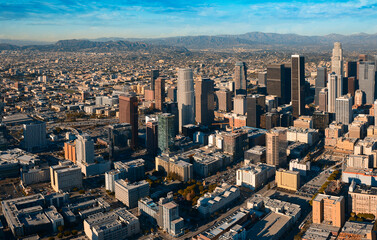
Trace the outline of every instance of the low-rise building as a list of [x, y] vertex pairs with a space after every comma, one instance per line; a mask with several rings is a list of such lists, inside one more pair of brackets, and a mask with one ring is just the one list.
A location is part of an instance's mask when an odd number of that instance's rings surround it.
[[306, 143], [311, 146], [317, 142], [319, 138], [319, 134], [318, 130], [313, 129], [309, 128], [305, 128], [290, 127], [287, 131], [287, 139], [288, 141], [297, 142], [295, 141]]
[[257, 145], [244, 152], [244, 159], [245, 165], [249, 165], [247, 164], [252, 163], [254, 164], [266, 162], [266, 147]]
[[297, 191], [300, 187], [300, 173], [297, 171], [283, 170], [285, 169], [280, 169], [276, 171], [276, 176], [275, 181], [278, 188], [281, 188], [293, 191]]
[[237, 170], [236, 175], [236, 185], [239, 186], [244, 186], [249, 188], [253, 190], [258, 188], [264, 185], [267, 181], [269, 179], [275, 175], [276, 168], [273, 166], [268, 165], [264, 164], [257, 164], [259, 165], [250, 164]]
[[361, 213], [372, 214], [377, 217], [377, 188], [365, 185], [358, 185], [353, 181], [352, 181], [349, 188], [348, 195], [348, 210], [357, 214]]
[[69, 191], [73, 189], [74, 188], [82, 188], [82, 177], [81, 168], [75, 165], [68, 165], [62, 166], [60, 165], [50, 166], [50, 171], [51, 185], [55, 192], [64, 191]]
[[374, 225], [373, 223], [363, 222], [353, 222], [347, 221], [344, 225], [342, 229], [337, 238], [337, 239], [342, 240], [354, 239], [371, 240], [375, 240], [376, 238], [376, 234], [374, 230]]
[[91, 240], [121, 240], [128, 239], [133, 236], [140, 232], [140, 226], [139, 219], [129, 212], [124, 208], [120, 208], [111, 212], [103, 213], [99, 213], [89, 216], [84, 222], [84, 230], [87, 237]]
[[129, 183], [122, 179], [115, 181], [115, 197], [120, 201], [130, 208], [132, 208], [137, 207], [139, 199], [144, 197], [149, 196], [149, 183], [144, 180], [139, 182], [131, 183]]
[[196, 208], [198, 209], [199, 213], [207, 217], [217, 211], [229, 205], [240, 196], [240, 190], [235, 186], [230, 185], [226, 183], [223, 183], [220, 187], [216, 187], [216, 189], [211, 193], [207, 193], [202, 197], [199, 198], [197, 202]]
[[182, 160], [175, 156], [171, 157], [167, 155], [160, 155], [162, 156], [157, 156], [155, 159], [155, 163], [156, 169], [157, 171], [161, 170], [167, 173], [172, 173], [177, 174], [180, 179], [180, 180], [185, 182], [192, 179], [193, 177], [193, 166], [192, 164]]
[[310, 161], [302, 160], [301, 161], [298, 159], [294, 159], [290, 161], [289, 166], [289, 170], [292, 171], [297, 171], [299, 172], [301, 176], [306, 176], [307, 174], [311, 169], [311, 165]]
[[24, 185], [28, 185], [37, 183], [46, 182], [50, 181], [50, 169], [48, 168], [41, 169], [37, 168], [33, 168], [35, 169], [30, 169], [23, 171], [22, 169], [21, 174], [21, 180]]

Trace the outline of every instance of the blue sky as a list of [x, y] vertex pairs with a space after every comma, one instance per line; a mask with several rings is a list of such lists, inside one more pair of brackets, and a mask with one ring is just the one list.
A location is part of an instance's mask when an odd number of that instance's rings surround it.
[[329, 1], [317, 0], [301, 1], [243, 0], [216, 0], [212, 1], [204, 0], [193, 0], [189, 1], [177, 0], [106, 0], [79, 0], [0, 0], [0, 38], [21, 39], [52, 41], [62, 39], [108, 37], [162, 37], [192, 35], [203, 35], [236, 34], [256, 31], [280, 33], [294, 33], [306, 35], [323, 35], [331, 33], [350, 34], [362, 32], [369, 33], [377, 33], [377, 0]]

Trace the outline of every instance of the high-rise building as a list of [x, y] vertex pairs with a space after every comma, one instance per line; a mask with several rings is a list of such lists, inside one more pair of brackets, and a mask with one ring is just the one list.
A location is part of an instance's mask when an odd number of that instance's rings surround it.
[[44, 122], [33, 122], [35, 123], [25, 124], [23, 126], [23, 134], [24, 138], [23, 143], [23, 147], [28, 151], [37, 151], [42, 149], [46, 147], [47, 146], [46, 131], [46, 123]]
[[247, 92], [247, 70], [246, 63], [244, 62], [237, 62], [235, 65], [234, 79], [235, 87], [235, 94], [246, 94]]
[[322, 194], [318, 194], [313, 200], [312, 207], [313, 205], [313, 223], [319, 224], [323, 222], [326, 222], [336, 227], [342, 227], [345, 221], [345, 201], [343, 196], [338, 197], [329, 195]]
[[218, 102], [218, 110], [221, 111], [226, 112], [230, 112], [232, 109], [232, 92], [231, 92], [227, 90], [218, 90], [220, 91], [216, 91], [217, 98]]
[[267, 86], [266, 84], [268, 96], [269, 95], [274, 95], [278, 97], [279, 99], [279, 104], [286, 104], [290, 102], [291, 100], [291, 88], [290, 84], [291, 80], [291, 74], [290, 72], [291, 68], [287, 65], [281, 64], [277, 64], [279, 65], [269, 65], [267, 68]]
[[70, 191], [74, 188], [82, 188], [82, 173], [80, 167], [79, 167], [75, 165], [70, 165], [64, 166], [56, 165], [50, 167], [50, 171], [51, 185], [55, 192], [64, 191]]
[[355, 96], [355, 92], [357, 88], [357, 80], [356, 78], [352, 76], [353, 77], [349, 77], [347, 78], [348, 82], [348, 91], [346, 91], [354, 97]]
[[359, 62], [359, 67], [358, 72], [359, 76], [358, 81], [359, 79], [359, 89], [363, 91], [365, 94], [366, 104], [373, 104], [374, 100], [377, 98], [376, 93], [376, 86], [377, 88], [376, 81], [376, 69], [375, 62]]
[[82, 134], [82, 135], [78, 135], [76, 141], [76, 154], [77, 156], [76, 161], [80, 164], [85, 164], [85, 163], [89, 164], [94, 163], [94, 143], [89, 134]]
[[122, 179], [120, 179], [115, 181], [115, 195], [116, 199], [117, 199], [126, 205], [127, 207], [132, 208], [137, 207], [139, 198], [140, 199], [149, 196], [149, 187], [150, 189], [149, 183], [144, 180], [140, 181], [141, 182], [130, 183]]
[[146, 125], [146, 146], [148, 154], [152, 156], [156, 156], [157, 155], [158, 145], [158, 125], [157, 121], [148, 121]]
[[350, 124], [352, 122], [353, 118], [353, 114], [352, 110], [353, 100], [352, 96], [351, 96], [347, 94], [337, 98], [336, 101], [336, 122], [345, 124], [346, 125]]
[[73, 142], [66, 142], [65, 141], [64, 146], [65, 159], [74, 162], [72, 163], [76, 163], [76, 144]]
[[246, 96], [242, 94], [239, 94], [234, 97], [234, 113], [242, 115], [245, 115], [246, 111]]
[[136, 96], [119, 96], [119, 119], [120, 123], [127, 123], [131, 124], [132, 130], [131, 147], [133, 148], [137, 147], [138, 143], [138, 100]]
[[357, 75], [357, 62], [355, 61], [351, 61], [347, 62], [347, 77], [355, 77], [356, 79]]
[[322, 89], [326, 87], [327, 79], [327, 72], [325, 67], [321, 67], [317, 69], [317, 77], [315, 83], [315, 104], [318, 105], [319, 105], [319, 94]]
[[155, 108], [161, 111], [162, 111], [164, 102], [165, 102], [165, 79], [160, 77], [155, 80], [155, 92], [154, 90], [155, 95], [154, 100], [155, 98]]
[[328, 90], [327, 88], [323, 88], [319, 93], [319, 110], [322, 111], [327, 112], [328, 110]]
[[196, 83], [195, 87], [195, 91], [196, 111], [196, 122], [203, 125], [211, 125], [214, 119], [214, 81], [209, 79], [201, 79]]
[[362, 106], [365, 102], [365, 95], [363, 91], [361, 90], [356, 90], [355, 93], [355, 105], [358, 106]]
[[291, 74], [291, 85], [292, 89], [291, 91], [292, 113], [293, 117], [297, 118], [298, 117], [304, 113], [305, 109], [305, 98], [304, 94], [305, 76], [305, 61], [303, 56], [296, 55], [292, 55], [291, 59], [292, 63]]
[[111, 161], [116, 157], [118, 150], [124, 149], [130, 147], [130, 142], [132, 138], [132, 128], [131, 124], [127, 123], [119, 123], [121, 124], [116, 124], [110, 125], [106, 127], [108, 135], [109, 149], [109, 158]]
[[282, 166], [286, 165], [287, 161], [287, 131], [285, 128], [278, 127], [271, 129], [266, 135], [266, 163], [270, 165], [278, 166]]
[[336, 112], [335, 111], [336, 98], [339, 97], [338, 94], [338, 76], [334, 73], [330, 73], [328, 76], [328, 87], [327, 85], [328, 93], [328, 112], [332, 113]]
[[331, 69], [339, 78], [340, 79], [344, 76], [343, 69], [343, 53], [342, 46], [340, 42], [336, 42], [335, 41], [334, 46], [331, 59]]
[[178, 70], [178, 85], [177, 83], [178, 91], [178, 99], [179, 121], [179, 130], [181, 133], [183, 125], [191, 124], [195, 124], [195, 102], [193, 74], [192, 69], [186, 68], [182, 68]]
[[159, 76], [159, 70], [158, 70], [154, 69], [156, 70], [151, 70], [151, 90], [155, 90], [155, 81]]
[[164, 113], [159, 115], [158, 120], [158, 147], [161, 152], [169, 151], [174, 144], [174, 139], [176, 135], [175, 128], [174, 129], [175, 116], [171, 114], [167, 113]]
[[258, 75], [258, 84], [264, 86], [266, 86], [267, 80], [267, 72], [259, 72]]
[[375, 123], [374, 121], [376, 127], [377, 125], [377, 100], [375, 100], [374, 103], [374, 113]]
[[256, 94], [255, 95], [247, 96], [246, 100], [247, 106], [247, 110], [246, 108], [247, 114], [247, 121], [246, 125], [250, 127], [254, 127], [259, 128], [260, 126], [260, 118], [263, 113], [264, 113], [265, 107], [265, 95]]

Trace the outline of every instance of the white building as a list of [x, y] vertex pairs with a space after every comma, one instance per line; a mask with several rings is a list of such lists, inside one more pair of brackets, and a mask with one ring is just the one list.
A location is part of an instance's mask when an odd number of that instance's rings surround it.
[[240, 190], [235, 186], [230, 185], [226, 183], [223, 183], [220, 187], [216, 187], [216, 189], [211, 193], [207, 193], [202, 197], [198, 199], [196, 207], [201, 214], [205, 216], [208, 216], [213, 213], [227, 206], [238, 198], [239, 198], [240, 194]]
[[144, 197], [149, 196], [149, 183], [144, 180], [139, 182], [136, 182], [131, 184], [122, 179], [115, 181], [115, 197], [120, 201], [130, 208], [132, 208], [137, 207], [138, 203], [138, 200]]
[[82, 175], [81, 170], [78, 166], [74, 165], [68, 165], [64, 166], [56, 165], [50, 167], [51, 186], [56, 192], [63, 191], [69, 191], [73, 189], [74, 188], [82, 188]]
[[186, 68], [182, 68], [178, 70], [177, 92], [178, 100], [179, 122], [179, 132], [181, 132], [184, 125], [191, 124], [195, 124], [195, 101], [194, 86], [193, 73], [192, 69]]
[[292, 171], [297, 171], [301, 174], [299, 175], [306, 176], [307, 174], [307, 172], [311, 170], [311, 166], [310, 161], [301, 161], [298, 159], [293, 159], [295, 160], [291, 160], [289, 164], [289, 170]]
[[311, 146], [317, 142], [319, 137], [319, 133], [318, 130], [314, 129], [307, 129], [303, 128], [289, 127], [287, 131], [287, 141], [298, 142], [306, 143], [310, 145]]
[[140, 226], [139, 219], [124, 208], [119, 208], [117, 210], [105, 213], [98, 213], [90, 216], [84, 220], [84, 231], [87, 237], [91, 240], [122, 240], [129, 239], [140, 232]]
[[249, 165], [244, 167], [237, 170], [236, 175], [236, 185], [239, 186], [244, 186], [249, 188], [253, 190], [258, 188], [265, 184], [269, 178], [273, 177], [275, 174], [276, 169], [275, 166], [272, 166], [264, 164], [260, 164], [256, 165], [255, 164], [251, 164]]
[[78, 136], [76, 140], [76, 160], [78, 164], [81, 163], [87, 163], [89, 164], [94, 162], [94, 143], [89, 134], [83, 134]]

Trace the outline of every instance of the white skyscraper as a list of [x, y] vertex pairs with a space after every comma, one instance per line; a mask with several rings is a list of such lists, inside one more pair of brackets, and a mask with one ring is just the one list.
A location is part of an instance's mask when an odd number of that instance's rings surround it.
[[345, 124], [347, 125], [351, 123], [353, 119], [353, 114], [352, 110], [353, 100], [352, 96], [348, 95], [341, 96], [336, 99], [336, 122]]
[[335, 42], [334, 45], [331, 61], [331, 67], [332, 72], [335, 72], [339, 77], [340, 78], [344, 75], [343, 70], [343, 53], [342, 46], [340, 42]]
[[94, 143], [90, 136], [87, 134], [81, 134], [83, 135], [79, 135], [76, 141], [76, 160], [78, 164], [85, 163], [90, 164], [94, 162]]
[[178, 77], [177, 90], [178, 100], [179, 122], [179, 130], [181, 133], [183, 125], [190, 124], [195, 124], [195, 100], [194, 87], [193, 74], [192, 69], [186, 68], [182, 68], [178, 70]]
[[338, 97], [338, 92], [337, 90], [338, 86], [337, 81], [338, 83], [338, 76], [334, 73], [330, 73], [328, 76], [328, 86], [327, 84], [328, 92], [328, 112], [333, 113], [335, 113], [336, 98]]

